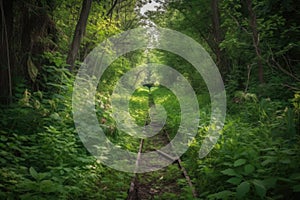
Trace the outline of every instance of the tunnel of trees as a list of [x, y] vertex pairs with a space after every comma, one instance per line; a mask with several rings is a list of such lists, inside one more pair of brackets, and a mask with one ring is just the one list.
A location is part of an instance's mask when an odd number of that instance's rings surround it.
[[[112, 114], [111, 97], [117, 83], [122, 76], [137, 66], [151, 62], [159, 63], [170, 66], [186, 78], [195, 92], [199, 105], [200, 120], [196, 136], [189, 143], [189, 148], [181, 157], [181, 164], [186, 170], [194, 190], [184, 183], [185, 178], [173, 176], [174, 166], [167, 170], [147, 173], [138, 177], [141, 192], [134, 199], [298, 199], [300, 195], [300, 11], [300, 3], [296, 0], [93, 0], [0, 0], [0, 139], [0, 199], [129, 199], [130, 184], [135, 174], [123, 172], [108, 167], [87, 151], [79, 137], [74, 124], [72, 108], [72, 96], [75, 78], [83, 61], [95, 47], [114, 35], [139, 27], [161, 27], [177, 31], [190, 37], [203, 46], [215, 63], [222, 77], [226, 93], [226, 119], [218, 141], [210, 153], [205, 158], [200, 158], [198, 153], [202, 143], [212, 125], [210, 124], [211, 104], [209, 92], [202, 77], [188, 61], [175, 54], [163, 50], [153, 49], [136, 50], [122, 55], [109, 66], [101, 78], [95, 96], [95, 108], [99, 124], [110, 141], [128, 151], [138, 152], [140, 140], [119, 130]], [[138, 126], [144, 126], [149, 114], [150, 102], [163, 105], [167, 113], [167, 119], [164, 129], [173, 138], [180, 126], [180, 104], [170, 89], [155, 83], [145, 83], [132, 94], [129, 103], [129, 113]], [[155, 149], [158, 142], [149, 142], [144, 145], [148, 150]], [[146, 80], [149, 74], [141, 72], [141, 76]]]

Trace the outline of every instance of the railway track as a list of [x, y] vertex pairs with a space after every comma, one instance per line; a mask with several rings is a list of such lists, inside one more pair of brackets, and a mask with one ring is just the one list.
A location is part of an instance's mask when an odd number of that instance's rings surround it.
[[[130, 184], [130, 188], [128, 192], [127, 200], [132, 200], [165, 199], [172, 199], [170, 198], [178, 199], [185, 192], [184, 196], [187, 196], [191, 198], [196, 198], [197, 196], [195, 189], [189, 176], [187, 170], [183, 167], [182, 160], [178, 156], [174, 157], [160, 150], [164, 146], [169, 143], [170, 143], [171, 139], [168, 133], [164, 127], [158, 134], [152, 137], [145, 139], [141, 139], [138, 153], [136, 161], [136, 169], [143, 162], [142, 153], [146, 153], [151, 151], [155, 151], [159, 154], [166, 159], [170, 159], [170, 161], [173, 161], [171, 165], [157, 171], [145, 173], [138, 174], [136, 173], [132, 180]], [[153, 100], [150, 94], [150, 89], [149, 91], [149, 106], [154, 105]], [[149, 116], [146, 120], [145, 125], [149, 124], [150, 119]]]

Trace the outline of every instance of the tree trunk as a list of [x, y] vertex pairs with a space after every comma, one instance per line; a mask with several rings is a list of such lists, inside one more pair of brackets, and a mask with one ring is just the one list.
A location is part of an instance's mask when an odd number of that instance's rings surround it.
[[68, 54], [66, 63], [69, 65], [69, 70], [72, 71], [73, 71], [74, 65], [78, 51], [80, 47], [80, 43], [85, 31], [87, 23], [88, 17], [90, 10], [92, 2], [92, 0], [84, 0], [83, 2], [81, 11], [79, 19], [77, 23], [70, 49]]
[[212, 20], [213, 30], [214, 42], [216, 45], [215, 50], [217, 62], [217, 64], [219, 64], [221, 59], [221, 51], [219, 47], [219, 45], [221, 41], [220, 26], [219, 16], [218, 7], [218, 0], [213, 0], [211, 1], [212, 15]]
[[250, 24], [252, 31], [252, 36], [253, 44], [257, 58], [258, 70], [258, 78], [260, 83], [264, 83], [264, 76], [263, 63], [261, 54], [261, 50], [259, 46], [259, 34], [257, 28], [257, 18], [252, 6], [252, 0], [246, 0], [246, 3], [248, 8], [250, 20]]
[[8, 1], [6, 0], [0, 0], [0, 20], [1, 18], [0, 27], [0, 36], [1, 34], [0, 44], [1, 48], [0, 49], [0, 104], [7, 104], [12, 102], [12, 82], [11, 77], [12, 79], [11, 54], [12, 31], [13, 27], [13, 0]]
[[213, 34], [214, 44], [214, 52], [216, 56], [216, 63], [220, 70], [222, 74], [226, 74], [227, 69], [227, 65], [226, 58], [224, 55], [224, 52], [221, 50], [220, 45], [224, 38], [223, 38], [220, 25], [220, 21], [219, 4], [219, 0], [213, 0], [211, 1], [212, 17]]

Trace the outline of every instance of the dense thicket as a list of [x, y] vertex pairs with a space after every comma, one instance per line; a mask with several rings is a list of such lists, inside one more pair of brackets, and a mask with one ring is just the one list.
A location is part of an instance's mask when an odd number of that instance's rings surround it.
[[[131, 52], [117, 59], [105, 72], [96, 96], [96, 108], [99, 121], [110, 140], [128, 150], [135, 151], [138, 147], [138, 141], [119, 131], [111, 114], [110, 95], [116, 83], [123, 74], [132, 68], [148, 61], [163, 63], [176, 69], [187, 78], [196, 92], [199, 102], [202, 121], [199, 126], [199, 134], [191, 143], [188, 151], [183, 157], [183, 163], [189, 172], [200, 199], [297, 199], [300, 194], [300, 137], [300, 46], [299, 3], [295, 0], [162, 0], [157, 11], [150, 11], [143, 15], [138, 10], [148, 1], [140, 0], [69, 0], [65, 1], [49, 0], [0, 0], [0, 123], [0, 199], [125, 199], [132, 175], [115, 171], [104, 166], [88, 153], [77, 136], [72, 117], [72, 94], [74, 77], [81, 63], [91, 50], [108, 37], [126, 30], [140, 26], [150, 19], [158, 26], [176, 30], [188, 35], [201, 44], [209, 53], [214, 60], [222, 75], [227, 93], [227, 118], [221, 137], [213, 151], [205, 159], [199, 159], [198, 151], [209, 128], [210, 102], [206, 87], [201, 77], [192, 66], [183, 59], [171, 53], [157, 50], [147, 51], [147, 56], [141, 51]], [[168, 121], [166, 129], [173, 133], [177, 130], [180, 117], [177, 111], [178, 104], [167, 89], [156, 89], [155, 94], [166, 98], [156, 100], [168, 109]], [[131, 114], [139, 124], [143, 124], [148, 108], [145, 102], [147, 92], [141, 90], [134, 94], [130, 104]], [[165, 199], [171, 198], [173, 194], [166, 194]], [[190, 198], [183, 195], [181, 199]]]

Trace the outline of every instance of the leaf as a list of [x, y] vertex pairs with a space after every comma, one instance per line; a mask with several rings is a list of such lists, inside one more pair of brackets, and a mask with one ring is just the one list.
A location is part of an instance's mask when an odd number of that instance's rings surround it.
[[27, 62], [27, 67], [28, 73], [32, 81], [35, 82], [38, 72], [38, 70], [36, 66], [34, 64], [30, 56], [29, 55]]
[[277, 180], [277, 178], [275, 177], [271, 177], [269, 178], [268, 178], [264, 180], [263, 181], [264, 185], [267, 189], [271, 188], [275, 188]]
[[42, 192], [45, 193], [57, 192], [60, 191], [61, 187], [59, 184], [55, 183], [50, 180], [44, 180], [40, 182], [40, 187]]
[[55, 112], [51, 114], [50, 117], [51, 118], [55, 120], [61, 120], [61, 119], [58, 113]]
[[223, 191], [209, 195], [208, 194], [208, 199], [225, 199], [229, 197], [234, 195], [234, 194], [233, 192], [228, 190], [225, 190]]
[[234, 185], [238, 185], [242, 180], [242, 178], [238, 177], [233, 177], [229, 179], [225, 182], [227, 182], [230, 183]]
[[235, 172], [233, 169], [229, 168], [220, 172], [225, 175], [232, 176], [242, 177], [242, 176]]
[[265, 197], [267, 190], [262, 181], [260, 180], [253, 180], [252, 183], [253, 183], [255, 187], [256, 193], [257, 194], [262, 198]]
[[234, 162], [234, 167], [237, 167], [242, 165], [246, 163], [246, 159], [239, 159]]
[[0, 139], [2, 142], [6, 142], [8, 139], [8, 138], [2, 135], [1, 134]]
[[255, 168], [253, 165], [249, 164], [248, 164], [244, 166], [244, 170], [246, 174], [250, 174], [250, 173], [254, 172]]
[[38, 173], [38, 179], [41, 180], [45, 179], [45, 177], [50, 176], [51, 176], [51, 174], [46, 172], [47, 173]]
[[239, 185], [237, 186], [236, 191], [237, 192], [236, 195], [238, 199], [240, 199], [244, 197], [249, 191], [250, 189], [250, 185], [248, 181], [245, 181], [243, 182]]
[[286, 178], [282, 177], [278, 177], [278, 180], [285, 182], [291, 183], [295, 182], [293, 180]]
[[38, 187], [38, 183], [36, 182], [34, 182], [30, 180], [26, 180], [22, 182], [21, 182], [16, 185], [18, 189], [18, 191], [33, 191], [37, 189]]
[[276, 158], [272, 156], [267, 156], [267, 159], [262, 162], [261, 165], [264, 166], [268, 165], [268, 164], [277, 162]]
[[38, 174], [36, 170], [32, 167], [30, 167], [29, 171], [31, 176], [35, 179], [38, 180]]

